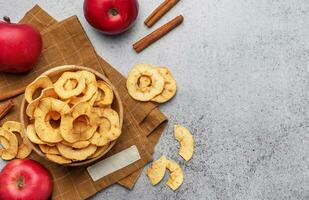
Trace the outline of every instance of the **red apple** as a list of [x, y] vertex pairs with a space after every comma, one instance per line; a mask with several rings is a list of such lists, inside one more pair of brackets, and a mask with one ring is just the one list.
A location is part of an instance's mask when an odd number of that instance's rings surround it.
[[27, 159], [21, 159], [17, 160], [14, 160], [10, 162], [5, 166], [0, 174], [0, 199], [3, 200], [47, 200], [51, 194], [52, 190], [52, 181], [51, 177], [46, 169], [39, 163], [33, 160]]
[[90, 25], [106, 34], [112, 35], [121, 33], [125, 31], [130, 28], [135, 21], [138, 15], [138, 8], [139, 8], [137, 0], [84, 0], [84, 14], [86, 19], [90, 24]]
[[0, 71], [6, 72], [19, 73], [25, 72], [31, 70], [38, 59], [41, 53], [42, 47], [42, 39], [39, 31], [29, 24], [19, 24], [11, 23], [8, 17], [4, 17], [4, 21], [0, 21]]

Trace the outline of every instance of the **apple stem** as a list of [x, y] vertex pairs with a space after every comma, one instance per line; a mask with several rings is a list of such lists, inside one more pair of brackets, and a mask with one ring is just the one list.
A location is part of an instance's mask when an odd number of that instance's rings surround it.
[[23, 177], [19, 177], [17, 180], [17, 186], [20, 190], [21, 189], [24, 187], [24, 178]]
[[115, 8], [111, 8], [109, 11], [112, 16], [115, 16], [119, 14], [118, 10]]
[[3, 19], [5, 22], [10, 23], [11, 23], [11, 21], [9, 17], [8, 16], [4, 16]]

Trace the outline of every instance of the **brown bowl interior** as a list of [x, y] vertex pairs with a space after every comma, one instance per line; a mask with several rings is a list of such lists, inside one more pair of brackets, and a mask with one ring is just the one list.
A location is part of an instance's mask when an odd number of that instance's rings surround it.
[[[116, 111], [118, 112], [120, 120], [120, 127], [122, 130], [123, 118], [123, 107], [119, 94], [113, 85], [107, 78], [107, 77], [100, 73], [92, 69], [80, 66], [70, 65], [64, 65], [66, 66], [62, 66], [56, 67], [43, 73], [42, 75], [46, 75], [54, 82], [58, 79], [63, 72], [70, 71], [75, 72], [73, 71], [85, 70], [89, 71], [96, 75], [97, 79], [98, 80], [102, 80], [106, 82], [110, 85], [113, 90], [114, 94], [114, 100], [111, 107]], [[117, 140], [115, 140], [109, 144], [109, 146], [102, 154], [95, 158], [83, 161], [70, 163], [71, 164], [64, 164], [67, 166], [80, 166], [87, 165], [99, 159], [105, 155], [115, 144]], [[26, 127], [29, 125], [30, 121], [27, 115], [26, 114], [26, 109], [28, 104], [25, 99], [26, 98], [23, 98], [21, 107], [20, 118], [21, 122], [23, 126], [24, 132], [26, 131]], [[46, 159], [51, 162], [40, 149], [38, 145], [33, 143], [26, 137], [27, 141], [33, 150], [40, 156]]]

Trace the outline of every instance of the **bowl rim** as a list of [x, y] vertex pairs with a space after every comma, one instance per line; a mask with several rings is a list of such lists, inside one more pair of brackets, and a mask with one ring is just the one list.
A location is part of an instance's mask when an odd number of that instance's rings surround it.
[[[99, 78], [104, 81], [107, 82], [112, 89], [117, 100], [117, 103], [119, 107], [119, 111], [120, 127], [122, 133], [123, 119], [123, 105], [119, 94], [116, 88], [115, 87], [107, 77], [103, 74], [91, 68], [86, 67], [77, 65], [63, 65], [61, 66], [57, 66], [44, 72], [38, 76], [36, 78], [44, 75], [49, 76], [60, 73], [63, 73], [67, 71], [71, 71], [84, 70], [88, 71], [96, 75], [97, 78]], [[23, 130], [23, 134], [26, 140], [34, 152], [38, 154], [41, 158], [42, 157], [50, 162], [60, 165], [65, 166], [82, 166], [90, 164], [97, 160], [101, 158], [111, 150], [111, 149], [116, 143], [119, 138], [119, 137], [115, 140], [109, 143], [109, 147], [98, 156], [94, 158], [87, 160], [78, 162], [74, 162], [67, 164], [60, 164], [52, 161], [48, 159], [44, 153], [37, 147], [37, 144], [33, 144], [28, 138], [26, 134], [26, 123], [24, 119], [25, 115], [27, 117], [25, 112], [27, 104], [25, 97], [23, 97], [20, 110], [20, 119], [22, 126]]]

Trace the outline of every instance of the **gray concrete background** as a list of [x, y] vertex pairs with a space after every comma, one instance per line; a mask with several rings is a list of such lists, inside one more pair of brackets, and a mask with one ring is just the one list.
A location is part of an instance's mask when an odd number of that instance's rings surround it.
[[[309, 199], [309, 115], [308, 111], [309, 67], [309, 0], [198, 0], [182, 1], [152, 28], [152, 30], [179, 14], [184, 14], [185, 20], [183, 24], [164, 38], [138, 55], [133, 51], [131, 45], [139, 38], [150, 32], [143, 24], [143, 19], [163, 0], [140, 0], [140, 14], [137, 22], [133, 29], [118, 37], [106, 37], [97, 32], [88, 25], [83, 16], [82, 1], [64, 0], [59, 1], [13, 0], [0, 0], [0, 15], [10, 15], [13, 21], [20, 19], [26, 11], [37, 3], [59, 21], [73, 15], [78, 16], [98, 53], [119, 70], [126, 75], [133, 64], [143, 62], [168, 66], [177, 80], [178, 92], [174, 99], [161, 107], [162, 111], [169, 117], [169, 124], [155, 151], [154, 159], [164, 154], [180, 163], [185, 173], [185, 179], [181, 188], [176, 192], [172, 192], [165, 184], [168, 174], [157, 187], [152, 187], [143, 172], [134, 189], [130, 191], [115, 185], [95, 195], [92, 199], [115, 199], [119, 200], [138, 199], [237, 199], [241, 200], [278, 199]], [[183, 124], [191, 129], [196, 140], [196, 149], [193, 159], [186, 164], [177, 154], [178, 146], [172, 135], [172, 128], [175, 123]], [[4, 162], [0, 161], [2, 167]]]

